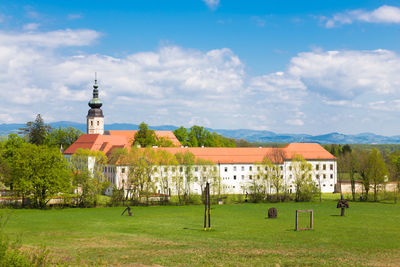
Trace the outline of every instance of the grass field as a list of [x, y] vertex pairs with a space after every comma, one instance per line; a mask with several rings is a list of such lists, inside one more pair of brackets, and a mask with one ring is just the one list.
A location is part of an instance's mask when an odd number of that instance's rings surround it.
[[[14, 238], [20, 234], [24, 248], [35, 248], [44, 243], [51, 252], [54, 264], [79, 265], [124, 265], [211, 266], [262, 266], [279, 264], [281, 266], [306, 265], [321, 266], [361, 266], [366, 265], [377, 266], [400, 265], [400, 205], [375, 203], [350, 203], [350, 209], [346, 210], [346, 217], [336, 216], [341, 213], [336, 207], [336, 201], [330, 200], [321, 203], [247, 204], [212, 206], [212, 230], [205, 232], [202, 228], [204, 206], [179, 206], [133, 207], [134, 217], [120, 216], [124, 208], [108, 208], [49, 210], [1, 210], [12, 214], [5, 231]], [[294, 232], [295, 209], [314, 209], [314, 230]], [[266, 219], [268, 207], [278, 208], [278, 219]]]

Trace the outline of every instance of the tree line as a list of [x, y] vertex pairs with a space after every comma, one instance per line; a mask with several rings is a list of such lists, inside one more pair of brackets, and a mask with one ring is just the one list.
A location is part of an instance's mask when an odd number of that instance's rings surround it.
[[378, 149], [364, 146], [360, 150], [360, 146], [355, 146], [354, 150], [351, 145], [339, 145], [333, 144], [324, 146], [330, 153], [337, 157], [338, 169], [338, 182], [343, 181], [350, 181], [353, 201], [356, 201], [356, 182], [360, 182], [362, 185], [363, 192], [359, 199], [366, 201], [368, 200], [369, 194], [372, 190], [373, 194], [373, 200], [377, 202], [377, 196], [381, 186], [390, 181], [398, 182], [394, 194], [395, 202], [397, 199], [397, 194], [400, 188], [399, 177], [400, 179], [400, 150], [387, 150], [379, 151]]

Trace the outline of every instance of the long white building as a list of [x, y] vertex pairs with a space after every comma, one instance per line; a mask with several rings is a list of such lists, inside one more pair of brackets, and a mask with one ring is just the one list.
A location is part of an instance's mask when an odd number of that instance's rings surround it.
[[[320, 188], [322, 192], [334, 192], [337, 181], [337, 165], [336, 158], [320, 145], [315, 143], [292, 143], [282, 148], [238, 148], [182, 147], [172, 131], [155, 131], [156, 135], [170, 140], [176, 147], [166, 148], [152, 148], [160, 150], [165, 150], [172, 154], [190, 152], [197, 158], [206, 160], [213, 163], [212, 165], [191, 165], [191, 173], [195, 178], [191, 189], [191, 193], [200, 193], [205, 180], [203, 176], [212, 175], [220, 178], [221, 187], [224, 193], [242, 194], [246, 193], [248, 186], [262, 175], [264, 166], [259, 164], [267, 157], [279, 167], [280, 174], [288, 192], [293, 194], [295, 190], [294, 183], [296, 176], [296, 166], [293, 166], [293, 159], [299, 155], [309, 163], [312, 169], [307, 173]], [[87, 149], [104, 152], [108, 157], [114, 149], [121, 148], [131, 149], [136, 131], [104, 131], [104, 117], [101, 109], [102, 103], [98, 96], [98, 87], [96, 82], [93, 92], [93, 98], [89, 103], [90, 108], [87, 118], [87, 134], [83, 135], [63, 153], [68, 157], [75, 153], [78, 148]], [[120, 188], [128, 183], [129, 166], [121, 164], [105, 166], [104, 173], [112, 184]], [[175, 167], [167, 166], [160, 166], [154, 167], [154, 180], [164, 177], [171, 177], [185, 174], [184, 166], [179, 165]], [[174, 188], [171, 180], [168, 192], [174, 195]], [[160, 183], [156, 184], [158, 192], [166, 192], [164, 187], [162, 191]], [[280, 155], [278, 160], [274, 155], [278, 153]], [[267, 191], [273, 190], [270, 184]]]

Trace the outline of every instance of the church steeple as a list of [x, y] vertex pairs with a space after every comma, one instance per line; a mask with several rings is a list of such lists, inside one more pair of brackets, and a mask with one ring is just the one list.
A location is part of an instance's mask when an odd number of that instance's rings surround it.
[[89, 104], [90, 110], [88, 111], [87, 120], [87, 134], [103, 134], [104, 132], [104, 118], [103, 113], [101, 109], [102, 105], [102, 101], [99, 98], [99, 94], [97, 80], [97, 73], [95, 76], [95, 82], [93, 86], [93, 98], [89, 101], [88, 106]]

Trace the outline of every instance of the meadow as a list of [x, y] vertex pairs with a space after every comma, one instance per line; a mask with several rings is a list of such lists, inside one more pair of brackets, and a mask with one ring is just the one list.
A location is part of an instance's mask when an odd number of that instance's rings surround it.
[[[203, 231], [203, 221], [204, 207], [200, 205], [192, 206], [167, 206], [133, 207], [134, 217], [121, 216], [124, 207], [106, 208], [33, 210], [25, 209], [0, 211], [10, 215], [10, 219], [5, 229], [11, 239], [21, 238], [24, 249], [31, 249], [46, 245], [50, 252], [52, 265], [105, 265], [128, 266], [138, 265], [193, 266], [289, 266], [297, 265], [320, 266], [395, 266], [400, 264], [400, 204], [366, 203], [351, 203], [345, 217], [340, 217], [335, 200], [326, 200], [321, 203], [279, 203], [216, 205], [212, 206], [212, 231]], [[314, 230], [295, 232], [295, 213], [296, 209], [314, 209]], [[269, 207], [276, 207], [278, 211], [278, 219], [267, 219], [267, 212]], [[307, 225], [307, 217], [302, 216], [302, 224]]]

